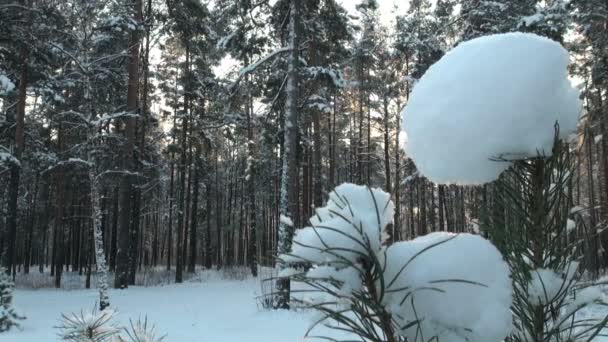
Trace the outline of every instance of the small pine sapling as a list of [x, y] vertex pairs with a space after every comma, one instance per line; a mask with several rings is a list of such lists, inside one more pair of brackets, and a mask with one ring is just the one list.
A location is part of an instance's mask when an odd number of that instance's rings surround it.
[[0, 333], [6, 331], [7, 331], [13, 327], [19, 327], [18, 321], [26, 318], [18, 314], [12, 304], [13, 294], [12, 292], [14, 285], [9, 275], [6, 273], [4, 268], [0, 267]]
[[514, 165], [504, 173], [494, 185], [493, 206], [485, 210], [481, 227], [506, 257], [512, 273], [514, 292], [513, 308], [515, 331], [507, 341], [520, 342], [567, 341], [589, 341], [601, 334], [608, 321], [608, 317], [588, 318], [577, 314], [591, 305], [607, 305], [597, 284], [583, 284], [579, 267], [584, 242], [573, 238], [571, 232], [576, 229], [576, 220], [572, 220], [572, 175], [578, 162], [568, 144], [559, 138], [557, 125], [551, 156], [544, 155], [511, 161]]
[[119, 341], [124, 342], [160, 342], [164, 341], [166, 336], [158, 336], [155, 330], [155, 326], [153, 324], [149, 324], [146, 316], [143, 321], [139, 318], [136, 322], [130, 321], [130, 327], [123, 330], [126, 335], [126, 337], [122, 335], [119, 337]]
[[[291, 267], [282, 270], [277, 276], [291, 279], [295, 286], [304, 285], [293, 290], [292, 303], [316, 310], [320, 315], [307, 333], [310, 338], [318, 325], [323, 325], [337, 332], [346, 333], [349, 342], [355, 336], [365, 341], [376, 342], [396, 342], [400, 341], [423, 342], [431, 340], [466, 341], [473, 342], [502, 341], [511, 329], [511, 285], [508, 268], [497, 249], [482, 237], [466, 234], [433, 233], [425, 237], [386, 246], [393, 221], [394, 207], [389, 195], [381, 190], [350, 184], [342, 184], [333, 191], [326, 206], [318, 209], [310, 221], [312, 226], [296, 231], [291, 252], [280, 256], [282, 262]], [[335, 337], [313, 336], [334, 341], [338, 341]]]
[[57, 329], [59, 329], [59, 336], [63, 341], [80, 342], [106, 342], [115, 341], [121, 329], [113, 322], [115, 312], [111, 310], [99, 310], [95, 307], [89, 312], [82, 311], [79, 313], [62, 314], [61, 322]]

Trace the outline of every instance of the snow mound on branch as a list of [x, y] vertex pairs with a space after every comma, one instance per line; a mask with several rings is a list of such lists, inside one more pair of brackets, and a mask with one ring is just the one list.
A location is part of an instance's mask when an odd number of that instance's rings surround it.
[[310, 262], [316, 264], [330, 263], [335, 264], [349, 265], [376, 253], [381, 249], [382, 244], [388, 237], [385, 231], [386, 227], [393, 222], [394, 207], [389, 194], [379, 189], [347, 183], [337, 186], [330, 196], [326, 206], [317, 209], [315, 215], [310, 218], [311, 227], [298, 230], [293, 239], [293, 247], [290, 254], [281, 256], [282, 260], [288, 263], [299, 262]]
[[[426, 341], [437, 335], [439, 341], [458, 342], [462, 341], [479, 342], [502, 341], [512, 329], [510, 307], [512, 300], [512, 289], [509, 269], [498, 250], [488, 241], [477, 235], [465, 234], [433, 233], [413, 240], [396, 243], [385, 249], [381, 261], [386, 268], [384, 275], [385, 296], [383, 300], [401, 327], [406, 327], [401, 333], [411, 341]], [[420, 322], [421, 336], [417, 325], [413, 324], [407, 329], [407, 324], [415, 321], [417, 316]]]
[[348, 297], [351, 296], [353, 291], [359, 291], [362, 287], [362, 280], [359, 271], [354, 267], [348, 267], [337, 269], [331, 266], [317, 266], [310, 269], [306, 274], [306, 278], [313, 279], [333, 281], [339, 283], [336, 292], [342, 296]]
[[8, 78], [4, 72], [0, 69], [0, 95], [3, 95], [8, 93], [12, 91], [15, 87], [14, 83]]
[[579, 93], [568, 80], [567, 67], [569, 63], [569, 53], [557, 42], [533, 34], [523, 33], [508, 33], [481, 37], [461, 44], [449, 52], [426, 72], [414, 88], [409, 101], [402, 113], [404, 129], [408, 137], [407, 152], [423, 175], [438, 183], [479, 184], [495, 180], [511, 163], [507, 161], [496, 161], [491, 159], [519, 159], [539, 154], [550, 155], [555, 135], [555, 122], [559, 124], [561, 138], [567, 137], [576, 127], [581, 108]]
[[529, 298], [531, 302], [538, 305], [551, 303], [556, 298], [560, 292], [564, 290], [566, 280], [554, 271], [542, 268], [538, 268], [532, 272], [531, 277], [532, 275], [528, 290]]

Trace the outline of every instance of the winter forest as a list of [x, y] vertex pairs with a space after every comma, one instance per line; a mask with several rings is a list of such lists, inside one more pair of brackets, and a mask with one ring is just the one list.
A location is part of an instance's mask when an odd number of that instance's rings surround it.
[[0, 341], [147, 342], [249, 341], [476, 342], [549, 342], [608, 341], [608, 108], [608, 0], [0, 0]]

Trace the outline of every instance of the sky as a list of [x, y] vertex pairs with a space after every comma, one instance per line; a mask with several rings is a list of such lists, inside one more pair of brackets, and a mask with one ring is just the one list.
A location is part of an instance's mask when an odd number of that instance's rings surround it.
[[[394, 16], [393, 11], [396, 4], [398, 9], [398, 13], [402, 13], [407, 10], [409, 0], [377, 0], [380, 6], [380, 18], [383, 24], [386, 25], [390, 24]], [[354, 14], [356, 13], [356, 5], [362, 1], [360, 0], [336, 0], [340, 3], [351, 13]]]

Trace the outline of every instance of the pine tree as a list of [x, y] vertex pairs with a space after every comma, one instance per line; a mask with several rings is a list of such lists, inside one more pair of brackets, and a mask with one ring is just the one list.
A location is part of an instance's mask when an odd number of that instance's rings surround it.
[[24, 317], [20, 316], [12, 305], [12, 290], [14, 285], [9, 275], [7, 275], [4, 269], [0, 267], [0, 333], [8, 330], [14, 327], [19, 327], [18, 321], [24, 319]]
[[[287, 253], [290, 249], [295, 227], [293, 225], [294, 219], [298, 217], [297, 200], [290, 188], [297, 180], [297, 160], [296, 156], [298, 141], [297, 136], [299, 112], [299, 63], [300, 55], [299, 51], [300, 41], [300, 4], [298, 0], [289, 0], [289, 25], [288, 30], [289, 38], [287, 44], [289, 51], [287, 75], [285, 111], [283, 127], [284, 131], [283, 161], [280, 194], [280, 212], [281, 218], [279, 226], [278, 249], [279, 254]], [[290, 289], [289, 279], [280, 279], [277, 284], [278, 290], [275, 307], [280, 308], [289, 308]]]
[[461, 27], [463, 41], [475, 38], [483, 35], [516, 31], [520, 28], [521, 18], [533, 15], [536, 11], [536, 6], [537, 0], [501, 0], [497, 1], [491, 0], [460, 0], [461, 8], [460, 15], [462, 19], [460, 23]]
[[124, 129], [124, 142], [122, 148], [123, 173], [120, 184], [120, 214], [119, 219], [117, 261], [114, 283], [114, 288], [127, 288], [129, 284], [129, 271], [136, 263], [134, 254], [137, 228], [133, 225], [132, 208], [134, 197], [133, 185], [134, 181], [132, 172], [135, 172], [134, 158], [135, 140], [135, 120], [133, 116], [139, 114], [138, 100], [139, 86], [140, 33], [138, 28], [142, 22], [142, 0], [126, 0], [127, 7], [130, 11], [132, 23], [136, 26], [131, 30], [128, 46], [129, 60], [127, 65], [128, 79], [126, 102], [126, 108], [132, 115], [123, 117]]

